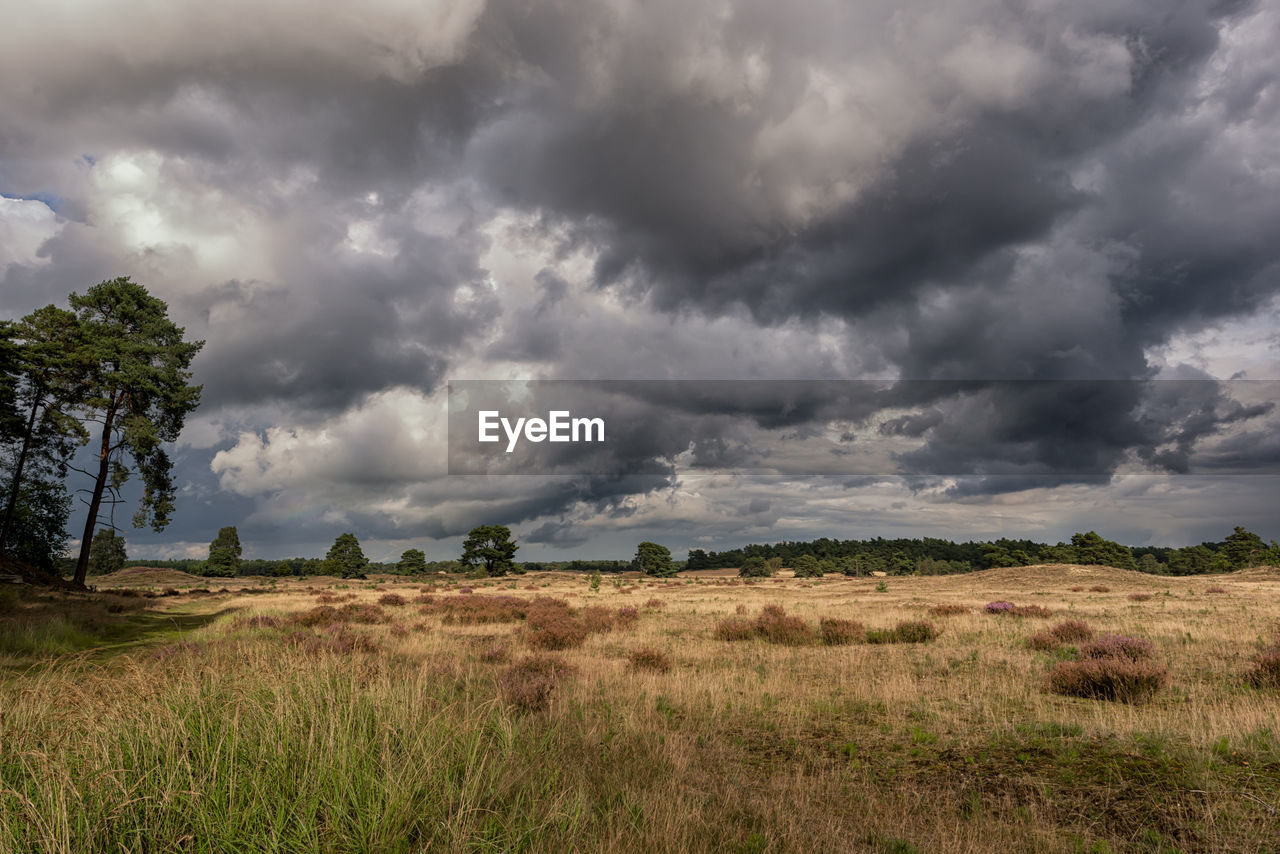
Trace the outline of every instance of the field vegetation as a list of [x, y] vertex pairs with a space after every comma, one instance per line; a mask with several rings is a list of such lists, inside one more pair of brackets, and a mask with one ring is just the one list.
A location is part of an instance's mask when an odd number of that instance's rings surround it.
[[0, 851], [743, 851], [1088, 851], [1276, 851], [1280, 837], [1280, 570], [1253, 569], [1206, 579], [1159, 577], [1096, 566], [1057, 565], [883, 581], [861, 578], [625, 577], [625, 584], [592, 586], [585, 575], [546, 573], [487, 580], [368, 578], [209, 579], [156, 570], [102, 577], [96, 594], [0, 588]]

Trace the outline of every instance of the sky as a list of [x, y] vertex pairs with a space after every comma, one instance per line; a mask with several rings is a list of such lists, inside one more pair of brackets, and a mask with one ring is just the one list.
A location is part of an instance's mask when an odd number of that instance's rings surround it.
[[[192, 367], [204, 394], [174, 450], [178, 510], [166, 531], [125, 530], [132, 557], [203, 557], [220, 525], [237, 525], [248, 558], [323, 554], [339, 532], [355, 532], [372, 560], [392, 560], [410, 546], [447, 560], [474, 525], [510, 525], [526, 559], [628, 558], [642, 539], [684, 550], [823, 536], [1065, 539], [1087, 529], [1128, 544], [1184, 545], [1223, 538], [1235, 524], [1280, 539], [1280, 420], [1267, 381], [1280, 380], [1280, 1], [1189, 0], [866, 2], [631, 2], [332, 0], [1, 3], [12, 7], [0, 36], [0, 317], [16, 317], [106, 279], [127, 275], [167, 302], [172, 318], [205, 345]], [[447, 420], [450, 380], [719, 381], [715, 394], [614, 400], [585, 383], [579, 405], [607, 407], [627, 428], [609, 467], [484, 476], [450, 475]], [[833, 407], [816, 380], [882, 380], [900, 392], [855, 411]], [[823, 467], [859, 436], [906, 443], [871, 473]], [[828, 437], [802, 465], [760, 468], [734, 453]]]

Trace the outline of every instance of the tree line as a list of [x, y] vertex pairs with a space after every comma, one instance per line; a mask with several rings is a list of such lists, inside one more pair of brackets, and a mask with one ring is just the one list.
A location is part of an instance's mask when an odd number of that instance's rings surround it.
[[778, 566], [794, 567], [798, 561], [808, 572], [811, 560], [824, 573], [859, 575], [881, 572], [891, 575], [932, 575], [970, 572], [983, 569], [1054, 563], [1104, 565], [1156, 574], [1187, 575], [1223, 572], [1260, 565], [1280, 565], [1280, 544], [1273, 540], [1269, 546], [1256, 534], [1238, 526], [1224, 540], [1187, 547], [1130, 547], [1105, 539], [1093, 531], [1074, 534], [1069, 542], [1050, 544], [1002, 538], [992, 541], [957, 542], [936, 538], [913, 538], [850, 540], [823, 538], [810, 541], [786, 541], [770, 544], [753, 544], [720, 552], [690, 549], [685, 570], [751, 567], [776, 561]]

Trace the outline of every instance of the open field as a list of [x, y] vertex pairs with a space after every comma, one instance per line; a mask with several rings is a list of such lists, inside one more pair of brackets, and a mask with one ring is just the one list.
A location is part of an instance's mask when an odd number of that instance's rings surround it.
[[[925, 578], [765, 579], [751, 585], [729, 577], [604, 580], [593, 593], [585, 576], [546, 574], [490, 580], [227, 579], [195, 579], [158, 597], [0, 592], [0, 851], [947, 851], [1280, 851], [1280, 689], [1248, 684], [1251, 662], [1280, 630], [1280, 570], [1253, 570], [1222, 576], [1167, 579], [1099, 567], [1051, 566]], [[1040, 645], [1046, 630], [1067, 620], [1149, 641], [1168, 681], [1142, 703], [1083, 699], [1048, 692], [1045, 675], [1055, 663], [1072, 660], [1084, 642]], [[902, 622], [932, 622], [939, 635], [920, 643], [888, 630]], [[986, 613], [983, 605], [999, 600], [1048, 610], [1047, 617]]]

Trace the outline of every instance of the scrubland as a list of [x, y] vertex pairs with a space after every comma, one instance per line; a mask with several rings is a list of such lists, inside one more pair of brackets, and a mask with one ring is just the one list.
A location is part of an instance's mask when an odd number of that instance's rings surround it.
[[476, 581], [449, 579], [191, 579], [157, 571], [112, 577], [94, 595], [0, 591], [0, 851], [745, 851], [1243, 851], [1280, 851], [1280, 571], [1262, 569], [1209, 578], [1162, 578], [1097, 567], [1048, 566], [926, 578], [766, 579], [750, 584], [716, 574], [666, 580], [609, 577], [593, 592], [586, 577], [554, 574]]

